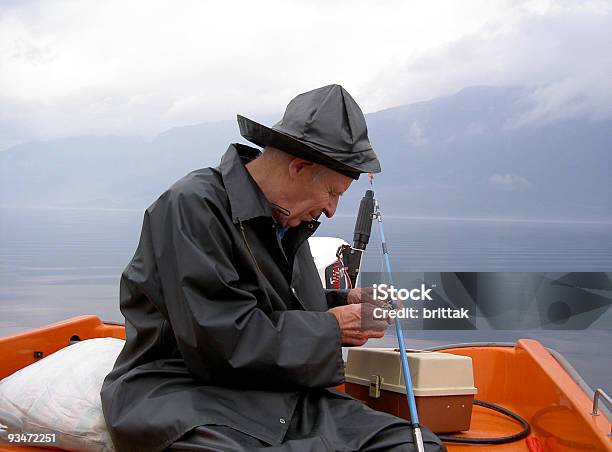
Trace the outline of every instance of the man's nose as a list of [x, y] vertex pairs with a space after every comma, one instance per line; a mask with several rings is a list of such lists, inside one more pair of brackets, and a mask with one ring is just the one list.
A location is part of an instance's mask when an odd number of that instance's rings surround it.
[[338, 198], [333, 198], [335, 199], [331, 199], [327, 206], [323, 211], [328, 219], [334, 216], [338, 203]]

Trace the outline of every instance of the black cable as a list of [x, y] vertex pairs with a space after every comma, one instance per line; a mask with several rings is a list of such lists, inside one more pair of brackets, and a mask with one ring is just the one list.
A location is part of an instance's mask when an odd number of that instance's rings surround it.
[[499, 412], [511, 418], [521, 424], [524, 429], [520, 432], [513, 435], [501, 437], [481, 438], [455, 437], [457, 436], [438, 435], [439, 439], [445, 442], [450, 442], [468, 444], [503, 444], [517, 441], [529, 436], [531, 429], [529, 424], [525, 419], [505, 408], [494, 404], [474, 399], [473, 404]]

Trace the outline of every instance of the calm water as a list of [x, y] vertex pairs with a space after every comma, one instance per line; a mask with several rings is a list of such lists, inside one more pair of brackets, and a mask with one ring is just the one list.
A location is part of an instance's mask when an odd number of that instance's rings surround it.
[[[120, 273], [131, 257], [137, 245], [142, 218], [142, 211], [106, 210], [0, 209], [0, 337], [85, 313], [97, 315], [105, 320], [122, 321], [118, 306], [118, 283]], [[385, 227], [394, 271], [543, 271], [547, 272], [582, 271], [612, 271], [612, 224], [549, 223], [414, 219], [385, 217]], [[520, 337], [533, 337], [563, 353], [592, 386], [602, 386], [612, 391], [612, 331], [591, 330], [587, 331], [520, 331], [415, 331], [407, 333], [408, 347], [423, 348], [439, 344], [472, 341], [514, 341]], [[318, 233], [352, 240], [354, 218], [339, 217], [324, 222]], [[365, 257], [364, 270], [379, 271], [382, 267], [379, 238], [374, 230], [369, 252]], [[380, 341], [370, 341], [372, 346], [392, 346], [394, 338], [390, 336]]]

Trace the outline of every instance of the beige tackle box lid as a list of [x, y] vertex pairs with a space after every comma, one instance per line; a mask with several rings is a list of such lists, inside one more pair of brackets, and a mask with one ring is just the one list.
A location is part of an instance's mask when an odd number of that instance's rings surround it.
[[[468, 357], [446, 353], [430, 352], [409, 352], [407, 355], [415, 396], [473, 395], [478, 392], [474, 385], [472, 359]], [[346, 382], [369, 386], [372, 375], [379, 375], [382, 379], [380, 389], [406, 394], [401, 367], [401, 361], [398, 349], [388, 348], [350, 348], [348, 352], [345, 374]]]

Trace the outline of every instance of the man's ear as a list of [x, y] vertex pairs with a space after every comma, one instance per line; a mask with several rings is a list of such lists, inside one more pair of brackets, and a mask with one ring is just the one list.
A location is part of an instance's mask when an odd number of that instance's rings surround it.
[[305, 170], [308, 170], [313, 168], [315, 164], [313, 162], [296, 157], [296, 158], [292, 159], [289, 165], [289, 177], [294, 178], [303, 175]]

